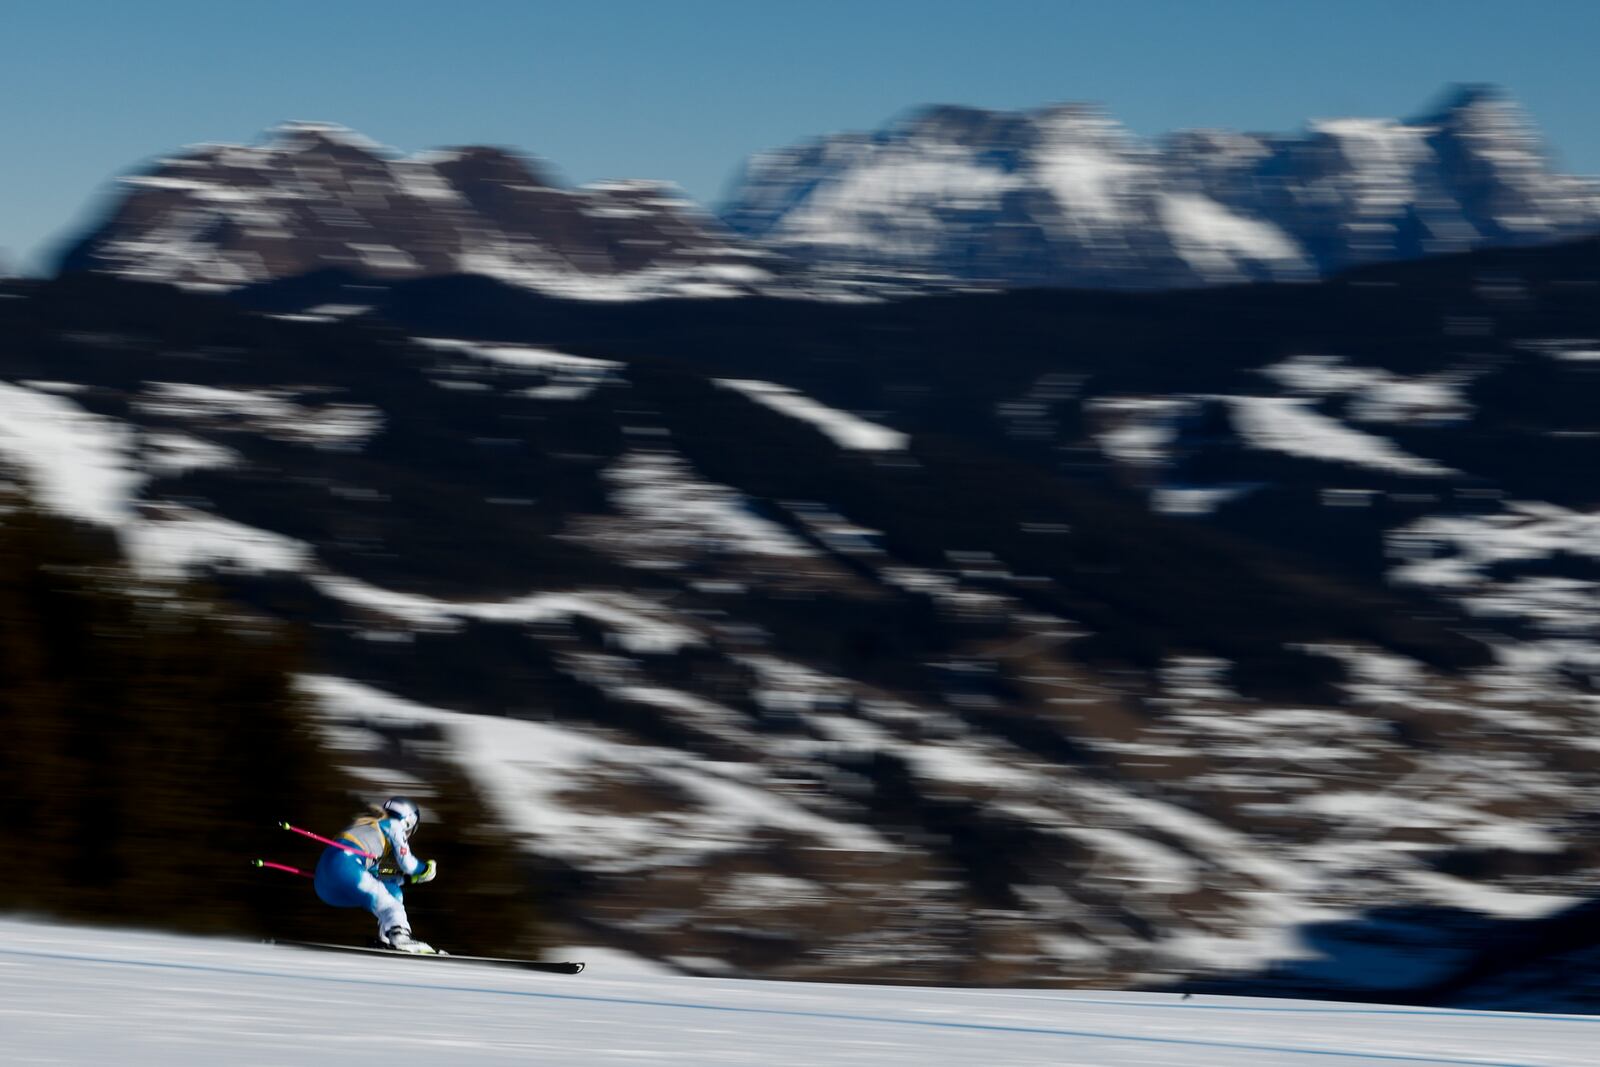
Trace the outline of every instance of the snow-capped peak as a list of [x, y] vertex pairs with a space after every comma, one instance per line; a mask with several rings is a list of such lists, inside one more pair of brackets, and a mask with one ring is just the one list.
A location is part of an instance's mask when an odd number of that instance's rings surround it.
[[317, 146], [328, 146], [349, 149], [372, 155], [389, 156], [394, 154], [392, 150], [356, 131], [337, 123], [317, 121], [293, 120], [281, 123], [269, 131], [267, 148], [282, 151], [306, 150]]
[[[762, 154], [747, 168], [722, 214], [732, 227], [829, 270], [849, 266], [949, 276], [966, 283], [1151, 287], [1257, 279], [1299, 279], [1373, 261], [1411, 257], [1495, 242], [1545, 240], [1600, 231], [1600, 188], [1553, 172], [1532, 126], [1509, 96], [1488, 86], [1454, 89], [1437, 110], [1420, 119], [1332, 118], [1314, 121], [1298, 135], [1262, 136], [1213, 129], [1180, 131], [1152, 143], [1137, 138], [1096, 105], [1066, 104], [1016, 113], [947, 106], [924, 108], [871, 134], [849, 134]], [[1241, 258], [1241, 233], [1252, 253]]]
[[405, 157], [345, 127], [327, 122], [289, 122], [270, 130], [260, 146], [201, 145], [164, 160], [147, 172], [123, 180], [128, 194], [106, 222], [67, 254], [62, 269], [98, 271], [201, 288], [226, 289], [331, 268], [385, 278], [474, 273], [574, 296], [660, 296], [713, 282], [721, 291], [738, 292], [725, 268], [734, 267], [745, 282], [766, 278], [748, 247], [704, 215], [685, 209], [681, 197], [655, 183], [617, 183], [570, 189], [535, 161], [510, 149], [471, 146]]

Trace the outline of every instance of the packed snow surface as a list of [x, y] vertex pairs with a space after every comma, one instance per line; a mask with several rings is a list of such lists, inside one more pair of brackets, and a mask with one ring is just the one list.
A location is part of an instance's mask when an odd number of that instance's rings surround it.
[[347, 1064], [390, 1049], [388, 1056], [456, 1065], [581, 1063], [589, 1067], [762, 1064], [813, 1067], [972, 1067], [975, 1063], [1013, 1067], [1291, 1067], [1324, 1063], [1569, 1067], [1592, 1063], [1600, 1018], [1223, 997], [1090, 991], [982, 990], [738, 981], [652, 974], [600, 953], [581, 976], [559, 976], [427, 959], [351, 957], [281, 945], [68, 927], [0, 920], [0, 1015], [6, 1062], [195, 1065]]

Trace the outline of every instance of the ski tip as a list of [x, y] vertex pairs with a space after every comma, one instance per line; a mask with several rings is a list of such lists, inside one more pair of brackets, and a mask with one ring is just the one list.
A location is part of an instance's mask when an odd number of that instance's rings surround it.
[[251, 865], [255, 867], [259, 868], [264, 866], [264, 861], [258, 858], [251, 860]]

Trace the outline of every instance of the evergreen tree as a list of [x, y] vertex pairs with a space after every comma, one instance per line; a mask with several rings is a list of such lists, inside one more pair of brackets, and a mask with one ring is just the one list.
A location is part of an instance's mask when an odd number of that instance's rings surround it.
[[[292, 681], [301, 658], [295, 639], [282, 626], [229, 607], [194, 586], [149, 581], [132, 574], [110, 533], [39, 511], [19, 491], [0, 495], [0, 795], [12, 871], [0, 883], [0, 909], [109, 922], [132, 922], [187, 930], [348, 940], [368, 937], [368, 920], [358, 912], [336, 911], [317, 902], [309, 882], [250, 866], [254, 856], [285, 856], [297, 866], [314, 867], [318, 847], [274, 829], [279, 818], [335, 832], [360, 804], [354, 784], [320, 747], [315, 725]], [[413, 911], [429, 937], [463, 952], [535, 947], [527, 892], [509, 849], [458, 768], [426, 760], [414, 770], [432, 782], [440, 800], [424, 799], [430, 814], [420, 849], [440, 859], [441, 879], [413, 897]]]

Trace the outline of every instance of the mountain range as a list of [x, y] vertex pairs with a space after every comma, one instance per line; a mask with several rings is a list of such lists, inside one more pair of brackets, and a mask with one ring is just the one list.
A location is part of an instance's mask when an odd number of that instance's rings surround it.
[[715, 217], [663, 183], [630, 180], [567, 188], [542, 164], [501, 148], [469, 147], [401, 157], [341, 127], [307, 122], [281, 126], [260, 146], [202, 145], [121, 180], [123, 192], [102, 221], [65, 253], [60, 268], [225, 290], [331, 268], [387, 279], [474, 273], [554, 295], [606, 300], [750, 294], [851, 298], [967, 287], [1173, 288], [1265, 280], [1307, 281], [1358, 265], [1494, 246], [1546, 243], [1600, 231], [1600, 183], [1555, 171], [1535, 128], [1509, 96], [1489, 87], [1462, 87], [1415, 119], [1326, 119], [1290, 135], [1193, 129], [1142, 141], [1095, 106], [1066, 105], [1019, 113], [946, 106], [923, 108], [873, 133], [840, 134], [754, 156]]
[[290, 621], [304, 633], [306, 665], [297, 683], [329, 752], [374, 794], [469, 777], [501, 821], [556, 944], [607, 944], [701, 974], [1006, 985], [1171, 985], [1510, 1006], [1593, 1007], [1596, 743], [1600, 642], [1595, 631], [1600, 249], [1594, 239], [1370, 266], [1316, 282], [1129, 293], [1041, 289], [848, 302], [783, 299], [566, 300], [489, 276], [382, 276], [353, 264], [206, 294], [94, 272], [0, 285], [0, 454], [46, 507], [111, 530], [148, 580], [201, 579], [244, 612]]
[[1600, 708], [1600, 420], [1600, 191], [1555, 170], [1518, 107], [1497, 91], [1468, 87], [1413, 120], [1326, 120], [1287, 136], [1187, 130], [1149, 143], [1081, 104], [1017, 113], [927, 107], [874, 133], [838, 135], [754, 157], [716, 215], [659, 182], [564, 185], [546, 165], [501, 148], [465, 147], [403, 157], [332, 124], [290, 123], [256, 146], [199, 145], [138, 173], [50, 279], [0, 281], [0, 461], [43, 507], [110, 533], [145, 582], [201, 581], [240, 614], [295, 626], [306, 648], [295, 684], [325, 751], [371, 793], [403, 790], [446, 812], [445, 782], [481, 791], [550, 930], [548, 943], [603, 944], [698, 974], [988, 985], [1136, 985], [1577, 1010], [1600, 1005], [1596, 713]]

